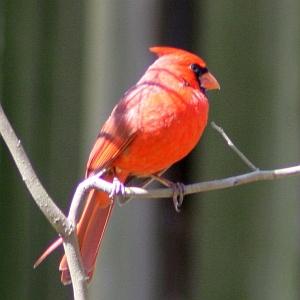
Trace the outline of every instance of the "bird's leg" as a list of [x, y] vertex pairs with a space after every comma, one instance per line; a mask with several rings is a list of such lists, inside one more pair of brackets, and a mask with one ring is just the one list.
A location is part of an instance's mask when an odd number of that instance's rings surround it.
[[119, 181], [120, 180], [116, 177], [114, 177], [112, 183], [113, 187], [111, 193], [109, 194], [109, 198], [113, 199], [119, 194], [124, 195], [125, 193], [125, 187], [123, 183]]
[[119, 197], [117, 196], [124, 197], [125, 191], [125, 187], [123, 183], [116, 177], [116, 171], [113, 169], [109, 171], [111, 171], [113, 176], [112, 186], [112, 190], [110, 194], [109, 193], [109, 198], [110, 198], [112, 202], [117, 198]]
[[151, 175], [151, 177], [157, 181], [168, 187], [170, 187], [173, 191], [173, 202], [176, 212], [180, 212], [181, 211], [180, 207], [182, 206], [183, 200], [185, 193], [185, 188], [184, 184], [179, 182], [175, 183], [172, 182], [164, 178], [163, 178], [156, 174]]

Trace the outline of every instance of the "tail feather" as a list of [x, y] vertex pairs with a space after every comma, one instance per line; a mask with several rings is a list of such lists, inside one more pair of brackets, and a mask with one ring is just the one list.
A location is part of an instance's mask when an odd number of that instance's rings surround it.
[[[93, 189], [88, 196], [87, 203], [77, 227], [78, 239], [82, 260], [85, 272], [88, 279], [88, 283], [91, 281], [94, 271], [96, 260], [106, 227], [113, 208], [113, 204], [110, 204], [110, 200], [107, 194]], [[67, 262], [65, 254], [61, 261], [59, 268], [62, 272], [61, 277], [62, 284], [69, 284], [71, 280]]]
[[[77, 225], [77, 229], [78, 241], [83, 264], [88, 284], [92, 279], [96, 261], [100, 247], [114, 204], [106, 193], [96, 190], [91, 190], [87, 198], [85, 206], [80, 219]], [[65, 254], [59, 264], [59, 270], [62, 272], [61, 277], [62, 284], [67, 284], [71, 283], [71, 279]], [[44, 252], [34, 265], [36, 267], [52, 252], [63, 243], [63, 239], [60, 237]], [[126, 176], [120, 180], [125, 183]], [[111, 181], [111, 178], [107, 177], [106, 180]]]
[[46, 250], [35, 263], [33, 267], [35, 268], [38, 267], [39, 264], [50, 254], [63, 243], [63, 239], [61, 237], [59, 238], [49, 246]]

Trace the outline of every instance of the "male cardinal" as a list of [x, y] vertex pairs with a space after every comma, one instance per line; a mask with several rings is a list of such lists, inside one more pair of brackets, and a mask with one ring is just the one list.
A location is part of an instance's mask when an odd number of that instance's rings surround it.
[[[218, 89], [219, 85], [217, 81], [207, 69], [204, 61], [197, 56], [184, 50], [168, 47], [153, 47], [149, 49], [159, 57], [148, 69], [137, 84], [128, 91], [118, 103], [101, 129], [90, 155], [87, 165], [86, 178], [102, 171], [101, 178], [114, 183], [119, 187], [128, 183], [133, 178], [145, 178], [143, 186], [150, 182], [152, 178], [160, 179], [160, 175], [173, 164], [187, 155], [194, 147], [200, 138], [207, 123], [209, 106], [207, 98], [205, 94], [206, 90]], [[88, 283], [92, 280], [96, 260], [106, 227], [112, 211], [114, 203], [106, 193], [96, 190], [91, 190], [89, 194], [77, 228], [79, 246]], [[65, 285], [71, 282], [67, 261], [64, 255], [59, 267], [62, 272], [61, 280]], [[51, 252], [62, 243], [62, 238], [60, 238], [50, 246], [37, 262], [35, 267]]]

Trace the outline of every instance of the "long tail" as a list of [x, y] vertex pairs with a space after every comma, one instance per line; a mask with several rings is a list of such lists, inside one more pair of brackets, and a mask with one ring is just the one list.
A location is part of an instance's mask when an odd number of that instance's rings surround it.
[[[86, 275], [88, 278], [88, 283], [91, 281], [93, 276], [95, 265], [99, 250], [114, 204], [110, 204], [110, 200], [107, 194], [96, 190], [92, 190], [89, 195], [87, 201], [85, 208], [83, 212], [77, 228], [78, 232], [78, 241], [82, 258], [82, 260]], [[65, 254], [60, 263], [59, 269], [62, 271], [61, 280], [63, 284], [69, 284], [71, 280], [66, 258]]]
[[[86, 275], [88, 278], [88, 283], [90, 282], [93, 276], [95, 264], [101, 243], [114, 205], [109, 198], [107, 194], [96, 190], [91, 190], [89, 194], [80, 220], [77, 226], [78, 242]], [[65, 254], [60, 263], [59, 269], [62, 271], [61, 280], [63, 284], [70, 284], [71, 279]], [[52, 252], [63, 243], [62, 238], [58, 238], [42, 255], [35, 264], [34, 267], [36, 267]]]

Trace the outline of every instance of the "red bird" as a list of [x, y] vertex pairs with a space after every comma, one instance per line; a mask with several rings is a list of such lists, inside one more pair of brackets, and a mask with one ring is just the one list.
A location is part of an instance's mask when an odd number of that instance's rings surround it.
[[[149, 183], [151, 178], [158, 178], [167, 168], [187, 155], [195, 146], [199, 140], [207, 123], [209, 106], [205, 91], [219, 88], [218, 82], [207, 69], [204, 61], [197, 56], [181, 49], [166, 47], [153, 47], [149, 49], [158, 55], [158, 59], [150, 66], [138, 83], [127, 92], [115, 107], [110, 116], [101, 129], [90, 155], [87, 165], [86, 178], [99, 172], [104, 171], [102, 178], [110, 182], [118, 182], [126, 185], [130, 178], [145, 177], [143, 185]], [[106, 193], [96, 190], [90, 190], [81, 218], [77, 225], [78, 240], [84, 268], [89, 282], [92, 280], [97, 256], [114, 204]], [[62, 271], [61, 281], [67, 285], [71, 280], [65, 255], [58, 268]], [[36, 266], [63, 241], [60, 238], [50, 246], [37, 262]]]

